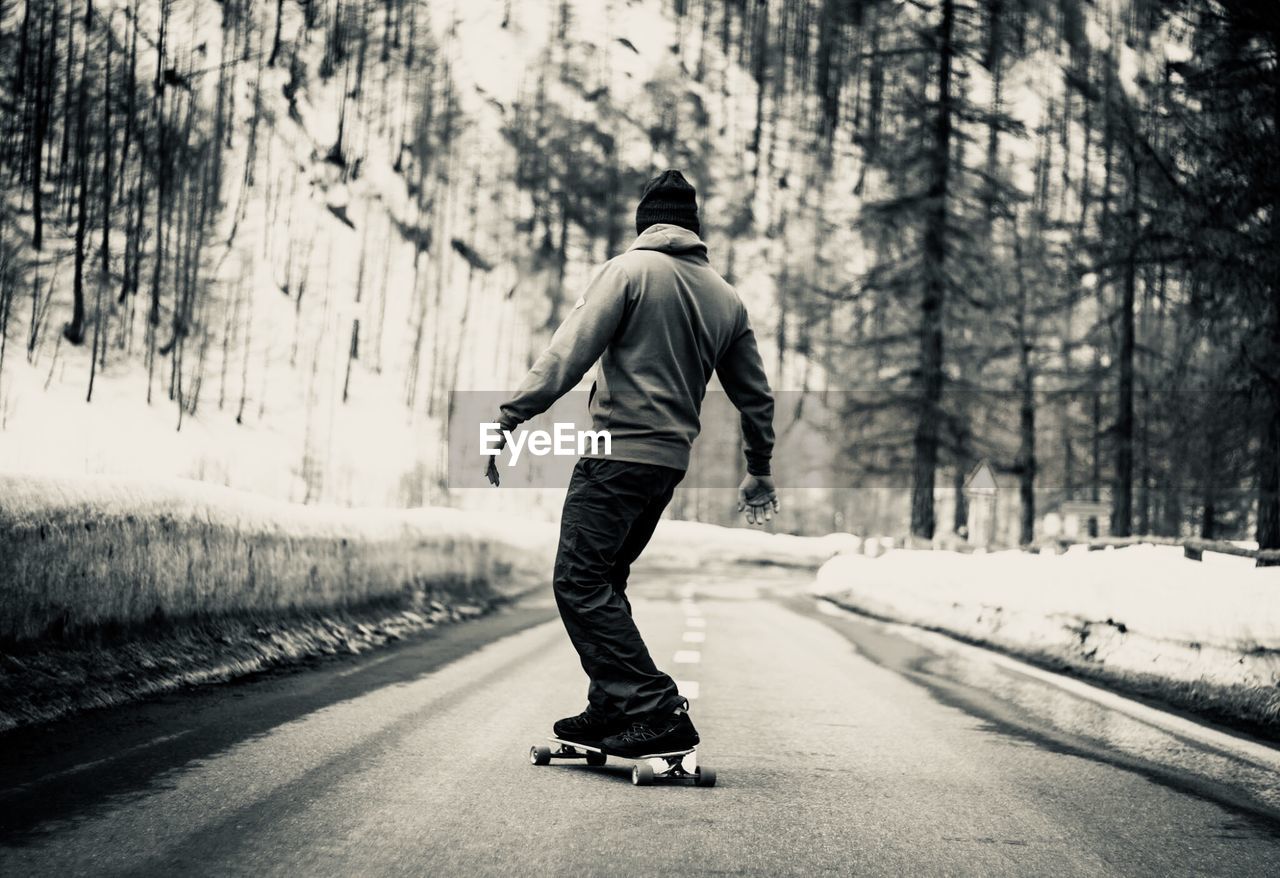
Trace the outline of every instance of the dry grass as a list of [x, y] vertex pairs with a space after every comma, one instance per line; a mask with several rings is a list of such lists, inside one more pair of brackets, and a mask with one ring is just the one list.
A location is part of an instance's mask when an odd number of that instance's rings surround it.
[[0, 476], [0, 641], [9, 651], [31, 642], [76, 641], [98, 631], [142, 629], [169, 621], [359, 608], [378, 603], [412, 603], [412, 596], [443, 588], [457, 601], [474, 603], [528, 588], [549, 571], [548, 538], [528, 527], [518, 529], [452, 509], [364, 510], [299, 507], [199, 483]]

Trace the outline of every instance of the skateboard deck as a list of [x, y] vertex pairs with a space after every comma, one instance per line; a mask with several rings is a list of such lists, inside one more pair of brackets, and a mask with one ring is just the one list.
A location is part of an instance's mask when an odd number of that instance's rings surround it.
[[[684, 750], [660, 752], [633, 757], [614, 757], [635, 762], [632, 772], [632, 783], [638, 786], [662, 782], [691, 781], [698, 786], [715, 786], [716, 774], [712, 768], [697, 765], [696, 747]], [[554, 760], [585, 760], [586, 764], [593, 766], [602, 766], [606, 764], [609, 754], [599, 747], [552, 737], [547, 740], [558, 746], [554, 749], [545, 745], [534, 745], [530, 750], [530, 762], [534, 765], [548, 765]]]

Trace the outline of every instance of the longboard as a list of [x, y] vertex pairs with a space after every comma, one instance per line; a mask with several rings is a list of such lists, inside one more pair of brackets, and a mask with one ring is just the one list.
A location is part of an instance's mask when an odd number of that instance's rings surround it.
[[[632, 783], [638, 786], [648, 785], [660, 782], [691, 781], [698, 786], [710, 787], [715, 785], [716, 775], [713, 769], [697, 764], [696, 747], [684, 750], [647, 754], [635, 757], [621, 757], [637, 763], [632, 769]], [[572, 760], [583, 759], [590, 766], [604, 766], [610, 754], [598, 747], [552, 737], [547, 740], [558, 746], [554, 749], [545, 745], [534, 745], [530, 750], [529, 758], [532, 765], [548, 765], [554, 760]]]

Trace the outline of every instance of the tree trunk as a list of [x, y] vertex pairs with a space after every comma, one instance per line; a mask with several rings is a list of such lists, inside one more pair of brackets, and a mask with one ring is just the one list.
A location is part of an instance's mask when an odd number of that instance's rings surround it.
[[1034, 542], [1036, 513], [1035, 482], [1037, 471], [1037, 461], [1035, 451], [1036, 413], [1033, 384], [1034, 379], [1029, 368], [1024, 363], [1024, 372], [1020, 416], [1020, 445], [1018, 455], [1019, 483], [1021, 510], [1020, 545], [1027, 546]]
[[[1257, 541], [1260, 549], [1280, 549], [1280, 399], [1272, 395], [1272, 404], [1264, 420], [1262, 442], [1260, 443], [1258, 464], [1259, 484], [1257, 526]], [[1277, 562], [1265, 562], [1260, 559], [1257, 566], [1280, 566]]]
[[[276, 19], [271, 53], [267, 62], [267, 66], [274, 67], [277, 60], [281, 45], [283, 6], [284, 0], [277, 0], [276, 7]], [[388, 25], [390, 20], [390, 12], [388, 8]], [[386, 60], [385, 54], [383, 60]]]
[[1135, 374], [1135, 295], [1139, 224], [1138, 219], [1141, 173], [1136, 158], [1131, 164], [1132, 178], [1128, 228], [1128, 239], [1121, 294], [1118, 413], [1116, 427], [1116, 469], [1114, 474], [1111, 534], [1115, 536], [1129, 536], [1132, 532], [1135, 413], [1134, 404]]
[[76, 117], [77, 131], [77, 144], [78, 200], [75, 235], [73, 294], [73, 314], [71, 322], [64, 327], [64, 335], [71, 344], [80, 345], [84, 339], [85, 315], [84, 285], [83, 281], [86, 250], [88, 183], [87, 89], [89, 73], [89, 53], [87, 44], [92, 12], [91, 0], [86, 1], [85, 27], [86, 48], [84, 55], [78, 92]]
[[752, 74], [756, 89], [755, 114], [754, 129], [748, 149], [753, 155], [752, 179], [753, 192], [758, 190], [758, 180], [762, 163], [761, 147], [767, 74], [768, 0], [757, 0], [757, 6], [754, 18], [754, 32], [752, 36]]
[[984, 63], [991, 75], [992, 91], [989, 115], [986, 162], [986, 180], [983, 193], [984, 219], [989, 230], [993, 221], [998, 194], [996, 180], [999, 167], [999, 141], [1000, 129], [999, 122], [1002, 103], [1002, 43], [1000, 23], [1003, 12], [1003, 0], [987, 0], [988, 27]]
[[1151, 408], [1150, 392], [1149, 388], [1144, 387], [1141, 395], [1142, 401], [1142, 412], [1139, 436], [1139, 463], [1137, 476], [1138, 490], [1138, 504], [1137, 517], [1139, 534], [1151, 534], [1151, 481], [1152, 477], [1150, 412]]
[[[29, 139], [33, 115], [33, 105], [27, 90], [29, 75], [28, 68], [30, 57], [31, 36], [32, 3], [27, 2], [23, 4], [23, 16], [20, 31], [19, 47], [13, 83], [13, 90], [15, 109], [21, 97], [21, 113], [15, 113], [14, 125], [7, 134], [1, 161], [7, 165], [17, 156], [25, 156], [29, 150]], [[27, 166], [24, 161], [13, 162], [18, 168], [18, 181], [21, 185], [27, 182], [26, 177]], [[22, 129], [22, 150], [15, 150], [14, 143], [10, 138], [16, 136], [19, 125]]]
[[956, 534], [967, 534], [968, 514], [968, 504], [964, 492], [964, 486], [969, 466], [969, 458], [966, 449], [967, 440], [965, 436], [957, 437], [958, 445], [953, 477], [953, 486], [954, 498], [952, 528], [952, 532]]
[[33, 231], [32, 248], [39, 253], [43, 247], [43, 171], [45, 140], [50, 112], [49, 105], [52, 94], [54, 55], [53, 42], [56, 38], [57, 14], [52, 15], [51, 33], [48, 44], [42, 37], [39, 47], [37, 65], [47, 74], [35, 83], [35, 122], [30, 154]]
[[[1273, 372], [1263, 378], [1268, 383], [1263, 396], [1271, 402], [1262, 427], [1258, 466], [1259, 484], [1257, 522], [1257, 539], [1260, 549], [1280, 549], [1280, 376]], [[1275, 260], [1275, 253], [1280, 251], [1280, 215], [1272, 208], [1269, 219], [1272, 252], [1268, 268], [1270, 274], [1268, 278], [1270, 314], [1268, 330], [1271, 363], [1280, 363], [1280, 269]], [[1280, 123], [1280, 90], [1273, 89], [1272, 133], [1274, 141], [1280, 141], [1280, 129], [1273, 127]], [[1258, 566], [1280, 566], [1280, 562], [1265, 562], [1259, 559]], [[1273, 46], [1280, 41], [1280, 32], [1272, 30]]]
[[104, 274], [95, 285], [95, 316], [89, 379], [85, 402], [91, 402], [98, 365], [99, 349], [100, 344], [105, 348], [105, 342], [102, 338], [102, 289], [106, 282], [106, 275]]
[[1216, 530], [1216, 505], [1210, 486], [1206, 484], [1200, 532], [1201, 539], [1214, 539]]
[[128, 73], [126, 79], [126, 108], [119, 164], [121, 171], [118, 177], [119, 185], [117, 200], [123, 200], [125, 196], [125, 188], [129, 156], [134, 134], [136, 110], [137, 56], [138, 30], [137, 24], [139, 0], [133, 0], [129, 16], [130, 26], [130, 41]]
[[924, 281], [920, 326], [920, 366], [921, 396], [915, 436], [911, 509], [911, 534], [924, 539], [932, 539], [935, 529], [934, 488], [938, 454], [943, 382], [943, 312], [946, 295], [946, 229], [952, 123], [951, 88], [955, 10], [954, 0], [943, 0], [938, 36], [939, 56], [939, 91], [936, 113], [933, 121], [927, 209], [923, 245]]
[[[109, 32], [105, 41], [105, 52], [104, 95], [102, 107], [103, 121], [102, 129], [103, 135], [102, 150], [103, 154], [102, 207], [102, 232], [101, 257], [103, 281], [108, 277], [110, 269], [110, 223], [112, 188], [112, 168], [111, 161], [113, 142], [111, 123], [111, 46], [115, 35]], [[113, 10], [109, 30], [114, 30], [114, 12]], [[95, 298], [99, 295], [96, 291]]]
[[66, 16], [67, 30], [67, 47], [65, 61], [63, 84], [63, 124], [60, 157], [58, 161], [59, 174], [58, 181], [58, 192], [63, 201], [68, 222], [71, 218], [72, 203], [66, 199], [66, 169], [70, 167], [71, 138], [73, 127], [71, 113], [73, 101], [72, 91], [74, 64], [76, 53], [76, 45], [74, 37], [74, 20], [72, 8], [69, 3]]
[[[1102, 476], [1101, 464], [1102, 452], [1102, 394], [1100, 390], [1094, 390], [1091, 394], [1092, 399], [1091, 416], [1091, 425], [1092, 429], [1091, 446], [1090, 499], [1095, 503], [1100, 501]], [[1095, 538], [1100, 534], [1096, 517], [1090, 517], [1088, 524], [1088, 535]], [[1101, 369], [1096, 352], [1093, 373], [1094, 377], [1093, 386], [1097, 387], [1101, 377]]]
[[1020, 545], [1027, 546], [1034, 542], [1036, 513], [1035, 488], [1037, 461], [1035, 449], [1036, 433], [1035, 375], [1032, 358], [1033, 342], [1029, 333], [1028, 294], [1023, 267], [1023, 254], [1021, 232], [1016, 226], [1013, 230], [1015, 254], [1015, 276], [1018, 298], [1017, 325], [1017, 338], [1019, 361], [1019, 381], [1021, 392], [1019, 412], [1019, 448], [1017, 458], [1020, 500]]
[[[7, 345], [7, 331], [14, 292], [13, 273], [8, 263], [0, 262], [0, 378], [2, 378], [4, 362]], [[0, 257], [4, 254], [6, 246], [10, 246], [6, 241], [5, 231], [9, 228], [7, 213], [0, 213], [0, 218], [6, 221], [0, 228]], [[3, 429], [3, 408], [0, 406], [0, 429]]]

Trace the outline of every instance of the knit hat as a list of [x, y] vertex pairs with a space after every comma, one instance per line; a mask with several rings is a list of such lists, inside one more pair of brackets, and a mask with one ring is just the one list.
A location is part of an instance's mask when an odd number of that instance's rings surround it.
[[644, 188], [636, 212], [636, 233], [641, 234], [652, 225], [666, 223], [683, 227], [700, 235], [700, 227], [695, 189], [688, 183], [679, 170], [669, 169], [650, 180]]

